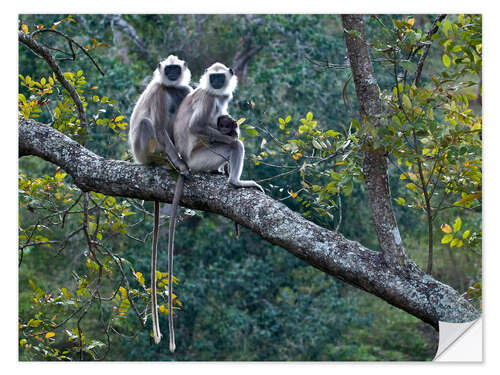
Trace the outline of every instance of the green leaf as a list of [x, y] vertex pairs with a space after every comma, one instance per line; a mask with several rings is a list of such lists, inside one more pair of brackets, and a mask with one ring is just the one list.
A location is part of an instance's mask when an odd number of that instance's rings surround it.
[[457, 217], [453, 225], [453, 230], [455, 233], [459, 231], [461, 227], [462, 223], [461, 218]]
[[402, 97], [403, 105], [406, 108], [411, 108], [411, 101], [407, 95], [405, 94], [404, 93]]
[[398, 204], [403, 205], [405, 204], [405, 199], [401, 197], [399, 198], [394, 199]]
[[337, 132], [333, 130], [329, 130], [325, 132], [325, 135], [332, 137], [335, 137], [341, 134], [342, 133]]
[[312, 112], [308, 112], [306, 116], [306, 118], [309, 122], [310, 121], [313, 119], [313, 116]]
[[463, 233], [462, 238], [464, 239], [468, 238], [468, 237], [470, 234], [470, 230], [467, 230]]
[[417, 187], [414, 183], [410, 183], [406, 185], [406, 189], [407, 188], [412, 191], [416, 193], [418, 193]]
[[452, 234], [448, 234], [446, 235], [441, 239], [441, 243], [444, 244], [448, 243], [453, 239], [453, 235]]
[[414, 73], [416, 70], [416, 64], [413, 63], [407, 60], [404, 60], [400, 62], [400, 65], [406, 70], [411, 73]]
[[450, 59], [448, 55], [446, 54], [444, 54], [442, 58], [443, 64], [447, 67], [451, 66], [450, 65]]
[[442, 30], [446, 37], [448, 37], [448, 33], [449, 31], [452, 27], [451, 22], [447, 19], [443, 22], [442, 26]]
[[246, 128], [245, 131], [248, 136], [258, 136], [259, 133], [258, 132], [255, 128]]
[[35, 283], [31, 280], [29, 280], [29, 283], [32, 289], [35, 290], [36, 288], [36, 287]]
[[301, 134], [308, 131], [308, 129], [309, 129], [307, 125], [301, 125], [299, 128], [299, 133]]

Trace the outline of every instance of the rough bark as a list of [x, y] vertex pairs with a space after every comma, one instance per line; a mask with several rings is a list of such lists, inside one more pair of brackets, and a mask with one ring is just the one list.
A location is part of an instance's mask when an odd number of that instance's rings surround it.
[[129, 37], [136, 47], [139, 54], [142, 58], [144, 60], [153, 66], [157, 63], [151, 56], [148, 51], [145, 45], [143, 40], [137, 33], [134, 27], [130, 24], [119, 14], [109, 15], [106, 16], [109, 20], [113, 29], [115, 27], [120, 30]]
[[240, 83], [244, 82], [247, 76], [249, 61], [264, 47], [261, 45], [255, 45], [253, 38], [253, 34], [255, 31], [254, 27], [258, 27], [263, 21], [262, 17], [258, 15], [244, 15], [248, 25], [247, 31], [241, 36], [237, 52], [235, 54], [231, 66], [237, 76]]
[[[392, 206], [392, 201], [387, 172], [387, 161], [384, 150], [371, 148], [371, 140], [367, 139], [365, 143], [366, 147], [363, 157], [363, 172], [374, 226], [382, 252], [387, 263], [404, 270], [407, 259]], [[342, 21], [344, 29], [347, 49], [359, 104], [359, 110], [362, 121], [370, 122], [376, 127], [380, 126], [378, 119], [382, 111], [382, 104], [379, 94], [379, 88], [373, 70], [367, 45], [362, 15], [342, 15]], [[357, 35], [348, 34], [352, 30], [357, 31]]]
[[[228, 185], [226, 177], [221, 175], [199, 174], [186, 181], [181, 206], [213, 212], [227, 217], [248, 228], [266, 240], [281, 247], [317, 268], [337, 278], [375, 295], [437, 328], [438, 321], [459, 322], [470, 321], [478, 317], [478, 312], [452, 288], [423, 273], [411, 260], [404, 273], [386, 264], [381, 253], [366, 248], [357, 242], [349, 240], [338, 233], [324, 229], [289, 209], [283, 204], [254, 189], [235, 189]], [[134, 165], [125, 161], [109, 160], [100, 157], [49, 126], [30, 120], [21, 119], [19, 123], [19, 156], [36, 155], [59, 166], [72, 176], [75, 184], [84, 191], [94, 191], [109, 195], [171, 203], [175, 188], [175, 179], [166, 168]]]
[[237, 51], [235, 55], [231, 66], [238, 78], [238, 82], [244, 82], [246, 78], [248, 70], [248, 65], [251, 58], [255, 56], [262, 48], [262, 46], [252, 46], [250, 41], [246, 41], [239, 44], [242, 49]]

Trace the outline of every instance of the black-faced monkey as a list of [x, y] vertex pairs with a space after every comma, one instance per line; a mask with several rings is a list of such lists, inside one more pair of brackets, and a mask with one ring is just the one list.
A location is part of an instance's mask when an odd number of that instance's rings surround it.
[[[175, 55], [171, 55], [159, 63], [153, 78], [135, 105], [130, 122], [129, 141], [135, 161], [140, 164], [151, 164], [167, 157], [177, 170], [187, 174], [188, 168], [185, 162], [181, 159], [173, 142], [173, 124], [175, 116], [182, 101], [193, 89], [189, 86], [191, 75], [186, 63]], [[156, 269], [159, 215], [159, 202], [155, 202], [154, 224], [151, 269], [152, 316], [154, 340], [158, 344], [161, 339], [158, 314], [156, 290]]]

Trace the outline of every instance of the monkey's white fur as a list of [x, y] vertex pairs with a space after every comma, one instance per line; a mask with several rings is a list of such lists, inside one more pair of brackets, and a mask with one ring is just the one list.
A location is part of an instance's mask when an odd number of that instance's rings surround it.
[[[158, 67], [154, 72], [153, 80], [163, 84], [168, 87], [188, 86], [191, 81], [191, 73], [185, 62], [174, 55], [169, 55], [167, 58], [160, 62]], [[176, 81], [170, 81], [166, 75], [162, 73], [166, 65], [178, 65], [182, 67], [185, 67], [184, 71]]]
[[[204, 89], [214, 95], [221, 96], [230, 96], [229, 102], [232, 98], [232, 95], [237, 87], [238, 81], [237, 76], [235, 75], [230, 76], [228, 67], [221, 63], [215, 63], [210, 66], [202, 76], [199, 83], [199, 88]], [[210, 85], [209, 81], [209, 77], [210, 73], [225, 73], [226, 77], [230, 77], [229, 82], [220, 89], [216, 89]]]

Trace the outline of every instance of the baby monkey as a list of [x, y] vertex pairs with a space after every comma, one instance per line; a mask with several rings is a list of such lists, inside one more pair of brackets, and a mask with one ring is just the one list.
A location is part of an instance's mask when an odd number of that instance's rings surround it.
[[239, 137], [239, 130], [237, 121], [232, 118], [231, 116], [227, 115], [223, 115], [218, 118], [217, 123], [217, 129], [222, 133], [229, 136], [234, 137]]
[[[223, 134], [227, 135], [231, 137], [239, 138], [239, 131], [238, 122], [229, 115], [220, 115], [217, 121], [217, 129]], [[240, 232], [239, 229], [239, 225], [234, 221], [234, 229], [235, 239], [239, 239]], [[223, 172], [229, 177], [229, 165], [227, 162], [223, 167]]]

